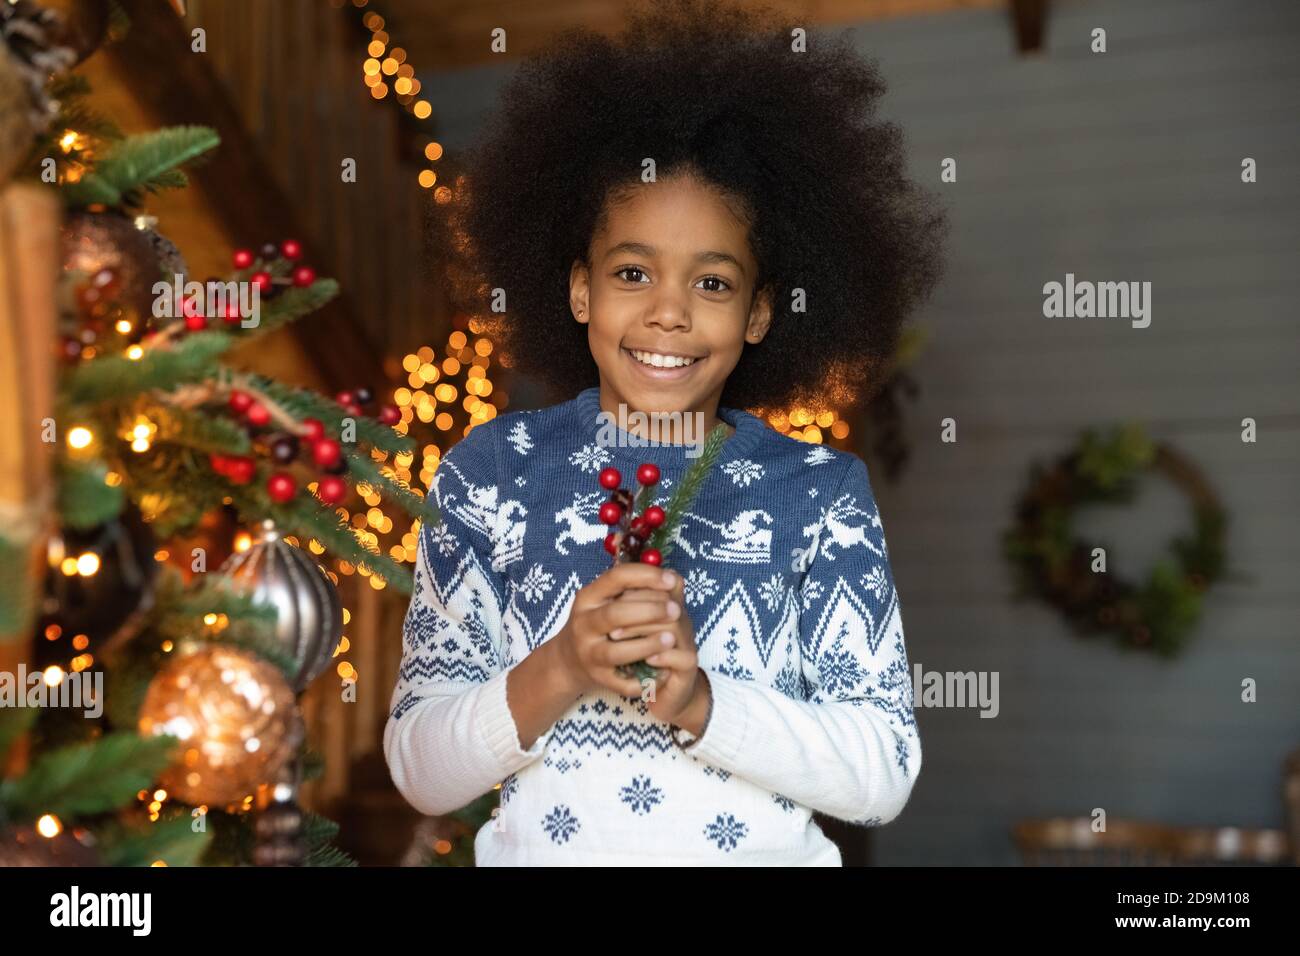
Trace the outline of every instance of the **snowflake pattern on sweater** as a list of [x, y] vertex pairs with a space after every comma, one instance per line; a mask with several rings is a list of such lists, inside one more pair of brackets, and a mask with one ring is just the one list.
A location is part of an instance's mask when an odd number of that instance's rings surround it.
[[420, 530], [414, 592], [403, 624], [403, 655], [383, 739], [395, 785], [418, 810], [447, 814], [501, 783], [500, 810], [475, 838], [478, 864], [840, 864], [839, 852], [810, 817], [815, 810], [865, 827], [885, 824], [901, 813], [921, 768], [921, 754], [899, 606], [881, 522], [865, 464], [855, 455], [787, 438], [744, 411], [720, 407], [718, 414], [736, 429], [676, 534], [667, 564], [682, 574], [701, 667], [708, 672], [714, 709], [701, 737], [682, 750], [642, 701], [602, 689], [584, 694], [525, 751], [506, 702], [506, 673], [563, 628], [578, 590], [610, 567], [597, 510], [607, 495], [594, 480], [601, 468], [613, 465], [629, 479], [642, 460], [659, 464], [665, 489], [692, 463], [683, 446], [603, 446], [598, 387], [557, 406], [502, 415], [472, 430], [444, 456], [431, 489], [444, 520]]

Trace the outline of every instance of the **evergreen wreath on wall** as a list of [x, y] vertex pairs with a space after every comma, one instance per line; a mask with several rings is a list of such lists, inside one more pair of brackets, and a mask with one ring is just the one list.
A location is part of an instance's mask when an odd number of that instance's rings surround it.
[[[1118, 638], [1123, 647], [1153, 651], [1168, 658], [1181, 651], [1201, 614], [1203, 594], [1224, 575], [1225, 510], [1197, 467], [1169, 446], [1151, 441], [1138, 424], [1115, 426], [1104, 436], [1093, 429], [1085, 430], [1078, 445], [1047, 468], [1035, 462], [1028, 485], [1016, 506], [1017, 523], [1003, 535], [1004, 553], [1018, 571], [1018, 598], [1034, 593], [1059, 609], [1076, 632], [1085, 636], [1106, 632]], [[1072, 519], [1079, 506], [1095, 503], [1121, 504], [1132, 502], [1140, 475], [1151, 471], [1162, 473], [1188, 496], [1195, 522], [1190, 534], [1173, 539], [1167, 556], [1158, 561], [1141, 584], [1125, 580], [1106, 570], [1106, 559], [1114, 550], [1103, 543], [1085, 540], [1073, 535]]]

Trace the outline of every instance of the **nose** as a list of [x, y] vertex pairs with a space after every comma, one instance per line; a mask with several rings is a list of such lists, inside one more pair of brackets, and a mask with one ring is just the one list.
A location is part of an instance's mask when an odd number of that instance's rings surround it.
[[691, 328], [691, 319], [689, 307], [685, 298], [664, 284], [644, 319], [647, 327], [657, 328], [663, 331], [685, 331]]

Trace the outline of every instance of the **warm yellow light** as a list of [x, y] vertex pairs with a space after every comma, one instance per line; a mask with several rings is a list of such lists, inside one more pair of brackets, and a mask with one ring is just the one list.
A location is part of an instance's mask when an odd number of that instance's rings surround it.
[[848, 423], [842, 420], [838, 420], [831, 426], [831, 432], [834, 438], [839, 439], [843, 439], [847, 437], [850, 429]]
[[114, 471], [107, 471], [104, 477], [104, 485], [111, 487], [116, 487], [122, 484], [122, 476], [118, 473]]
[[41, 836], [51, 839], [59, 835], [62, 831], [62, 826], [58, 817], [51, 814], [46, 814], [41, 816], [37, 822], [36, 827]]
[[384, 59], [381, 63], [381, 70], [383, 74], [388, 75], [394, 74], [399, 66], [399, 62], [391, 56]]
[[380, 64], [378, 60], [373, 57], [364, 62], [363, 67], [363, 71], [366, 75], [371, 76], [379, 74], [380, 70]]
[[78, 139], [78, 135], [75, 131], [69, 130], [59, 139], [60, 146], [65, 153], [70, 152], [76, 145]]
[[62, 573], [66, 576], [75, 576], [78, 572], [78, 566], [77, 559], [69, 556], [62, 559], [59, 566]]
[[251, 546], [252, 542], [250, 534], [244, 530], [236, 534], [234, 542], [234, 550], [241, 553], [247, 551]]
[[435, 422], [436, 427], [440, 430], [446, 431], [452, 426], [452, 418], [450, 414], [444, 412], [437, 415]]
[[374, 99], [382, 99], [387, 94], [388, 90], [387, 86], [381, 82], [371, 88], [371, 94]]
[[436, 174], [431, 170], [426, 169], [421, 171], [418, 176], [418, 181], [420, 186], [427, 189], [433, 187], [436, 181]]
[[353, 667], [349, 662], [343, 661], [337, 666], [337, 672], [340, 677], [346, 680], [354, 677], [355, 671]]
[[125, 335], [130, 333], [133, 327], [131, 322], [126, 319], [120, 319], [115, 324], [115, 330], [119, 333]]
[[412, 110], [415, 116], [420, 119], [425, 119], [429, 117], [432, 111], [430, 103], [425, 100], [418, 100]]
[[58, 624], [50, 623], [44, 630], [44, 635], [47, 640], [57, 640], [62, 634], [62, 629]]
[[58, 686], [62, 681], [64, 677], [64, 672], [62, 668], [57, 665], [51, 665], [43, 671], [43, 679], [46, 685], [51, 687]]
[[421, 363], [419, 356], [412, 354], [407, 354], [402, 361], [402, 366], [405, 371], [409, 373], [417, 370]]
[[85, 552], [77, 558], [77, 572], [82, 576], [88, 577], [96, 574], [100, 567], [100, 559], [98, 555], [93, 552]]
[[448, 346], [453, 350], [458, 350], [466, 346], [467, 340], [465, 333], [459, 330], [454, 330], [448, 338]]
[[411, 80], [406, 77], [399, 77], [393, 84], [394, 92], [401, 95], [409, 94], [411, 90]]
[[166, 640], [161, 644], [161, 649], [166, 653], [170, 653], [173, 649], [174, 646], [172, 640]]
[[829, 411], [825, 411], [816, 416], [816, 424], [823, 429], [830, 428], [835, 420], [835, 416], [834, 412]]
[[67, 438], [69, 446], [75, 449], [81, 449], [90, 445], [93, 440], [93, 435], [89, 429], [78, 425], [70, 430]]
[[128, 347], [125, 354], [128, 359], [133, 361], [138, 360], [143, 356], [144, 352], [143, 348], [139, 344], [134, 344]]
[[150, 446], [150, 441], [146, 438], [136, 438], [131, 443], [132, 450], [138, 453], [141, 453], [149, 450]]
[[204, 615], [203, 620], [205, 624], [210, 627], [216, 624], [218, 619], [216, 613], [210, 612]]
[[448, 357], [442, 361], [442, 368], [445, 373], [449, 375], [456, 375], [460, 370], [461, 364], [455, 357]]
[[435, 188], [434, 195], [435, 201], [439, 204], [445, 204], [451, 201], [452, 195], [451, 191], [446, 185]]
[[83, 650], [88, 646], [89, 640], [87, 635], [83, 634], [79, 634], [74, 637], [72, 643], [75, 650]]
[[371, 59], [366, 61], [367, 72], [369, 72], [369, 66], [371, 62], [375, 62], [375, 69], [378, 70], [378, 62], [374, 59], [382, 55], [385, 50], [385, 45], [377, 40], [373, 40], [368, 44], [367, 51]]
[[425, 147], [424, 154], [428, 160], [433, 161], [440, 159], [443, 154], [443, 148], [440, 143], [435, 141], [430, 143]]

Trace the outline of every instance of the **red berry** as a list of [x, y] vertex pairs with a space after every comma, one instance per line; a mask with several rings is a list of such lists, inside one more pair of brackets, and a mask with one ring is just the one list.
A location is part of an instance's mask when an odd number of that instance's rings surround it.
[[660, 527], [664, 522], [666, 514], [663, 508], [657, 505], [652, 505], [646, 509], [643, 516], [648, 527], [652, 529]]
[[352, 393], [349, 391], [341, 391], [336, 394], [336, 400], [338, 404], [346, 406], [352, 404], [354, 399]]
[[203, 316], [205, 311], [202, 303], [197, 296], [192, 296], [182, 300], [182, 313], [184, 317]]
[[242, 318], [241, 310], [238, 303], [230, 300], [227, 304], [224, 315], [224, 320], [228, 323], [239, 322]]
[[301, 245], [297, 240], [291, 239], [286, 239], [281, 243], [280, 250], [285, 259], [291, 260], [295, 260], [301, 257], [302, 251]]
[[292, 476], [284, 472], [277, 472], [268, 479], [267, 488], [270, 497], [278, 503], [285, 503], [293, 497], [296, 491], [296, 484]]
[[213, 470], [219, 474], [225, 474], [229, 466], [229, 457], [216, 453], [210, 455], [210, 463]]
[[251, 457], [243, 456], [238, 456], [228, 460], [225, 473], [227, 477], [237, 484], [245, 484], [253, 479], [255, 471], [255, 463]]
[[195, 315], [186, 315], [184, 320], [186, 328], [191, 331], [201, 331], [207, 328], [207, 318], [200, 313]]
[[316, 279], [316, 275], [313, 269], [305, 266], [301, 266], [294, 269], [292, 275], [292, 281], [295, 286], [302, 287], [306, 287], [312, 285]]
[[269, 411], [265, 406], [258, 402], [254, 401], [245, 412], [248, 422], [256, 426], [264, 426], [269, 423], [271, 417]]
[[621, 482], [621, 474], [617, 469], [610, 467], [602, 469], [599, 475], [599, 481], [602, 487], [612, 491], [618, 488]]
[[392, 426], [398, 424], [401, 420], [401, 413], [394, 405], [383, 405], [379, 411], [378, 418], [384, 424]]
[[317, 418], [304, 418], [301, 424], [304, 430], [303, 437], [309, 442], [315, 442], [324, 436], [323, 424]]
[[611, 501], [607, 501], [600, 506], [599, 513], [600, 522], [607, 525], [613, 525], [620, 522], [623, 514], [623, 510], [621, 506], [615, 502]]
[[317, 494], [322, 502], [333, 505], [338, 504], [344, 500], [347, 494], [347, 484], [341, 477], [331, 475], [321, 478], [318, 483]]
[[341, 452], [341, 447], [338, 442], [331, 438], [323, 437], [312, 443], [312, 456], [317, 465], [323, 468], [330, 467], [338, 462]]
[[355, 403], [352, 403], [345, 406], [346, 410], [351, 417], [361, 417], [364, 413], [360, 406]]
[[257, 287], [262, 294], [270, 292], [273, 287], [273, 279], [270, 273], [265, 271], [260, 271], [253, 274], [249, 280]]
[[640, 553], [640, 562], [656, 566], [661, 566], [662, 562], [662, 556], [660, 550], [653, 548], [646, 548]]
[[252, 251], [247, 249], [238, 249], [234, 251], [232, 258], [234, 268], [239, 269], [245, 269], [249, 267], [253, 264], [254, 258]]
[[654, 485], [660, 480], [660, 471], [658, 467], [650, 463], [644, 463], [637, 469], [637, 479], [640, 484], [644, 486], [649, 486]]
[[242, 414], [248, 411], [254, 401], [251, 395], [245, 392], [238, 390], [231, 390], [229, 397], [229, 404], [231, 409], [238, 414]]
[[629, 530], [640, 535], [644, 535], [648, 527], [644, 516], [638, 516], [630, 522]]
[[609, 532], [604, 540], [604, 547], [607, 552], [612, 555], [615, 554], [615, 532]]

